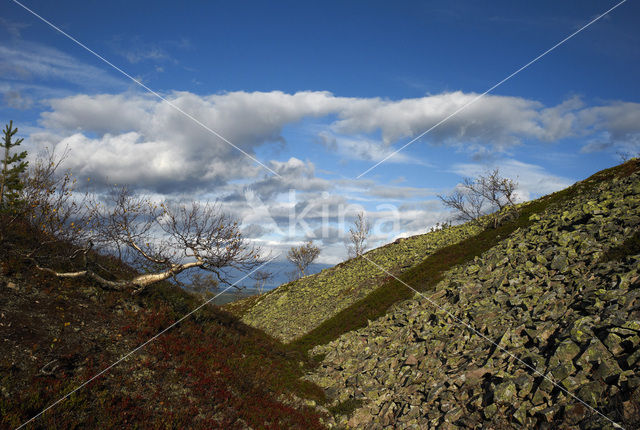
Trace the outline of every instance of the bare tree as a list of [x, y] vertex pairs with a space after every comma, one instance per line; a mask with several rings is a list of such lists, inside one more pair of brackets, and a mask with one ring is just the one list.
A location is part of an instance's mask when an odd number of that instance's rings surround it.
[[273, 274], [271, 272], [259, 270], [254, 273], [253, 278], [256, 282], [256, 287], [260, 295], [261, 294], [262, 294], [264, 287], [267, 282], [273, 278]]
[[455, 190], [448, 196], [438, 195], [438, 198], [442, 201], [444, 205], [456, 211], [455, 220], [464, 222], [469, 221], [479, 224], [480, 223], [479, 218], [484, 215], [484, 202], [480, 195], [479, 195], [470, 191], [469, 184], [473, 184], [469, 178], [465, 178], [464, 182], [459, 188]]
[[[58, 171], [68, 152], [59, 157], [54, 152], [46, 152], [30, 165], [22, 179], [24, 186], [21, 191], [21, 212], [2, 217], [0, 224], [1, 253], [15, 253], [32, 261], [36, 269], [63, 278], [88, 278], [109, 289], [135, 288], [139, 291], [156, 282], [172, 278], [177, 281], [176, 275], [192, 268], [202, 269], [214, 275], [219, 282], [225, 283], [230, 269], [249, 270], [260, 263], [260, 250], [248, 245], [241, 233], [237, 221], [221, 212], [216, 205], [195, 203], [184, 205], [165, 203], [158, 204], [134, 194], [126, 188], [113, 189], [104, 202], [99, 202], [87, 192], [82, 193], [77, 190], [76, 180], [69, 171], [59, 175]], [[11, 225], [17, 221], [24, 222], [39, 233], [38, 240], [28, 244], [17, 242], [23, 239], [12, 233]], [[108, 269], [99, 264], [94, 251], [102, 251], [120, 257], [138, 272], [132, 275], [131, 269], [118, 264], [111, 264]], [[61, 241], [71, 246], [58, 246]]]
[[88, 231], [87, 224], [91, 218], [90, 211], [86, 205], [87, 193], [81, 193], [76, 190], [76, 180], [69, 171], [62, 174], [57, 172], [67, 153], [63, 153], [60, 157], [53, 152], [45, 151], [38, 156], [21, 175], [22, 186], [18, 198], [21, 204], [14, 206], [12, 212], [3, 214], [0, 221], [0, 240], [5, 251], [15, 247], [17, 243], [11, 238], [14, 227], [18, 224], [28, 225], [33, 229], [40, 232], [39, 241], [30, 254], [35, 254], [41, 249], [62, 239], [78, 246], [88, 240]]
[[499, 211], [507, 207], [515, 207], [515, 194], [518, 184], [514, 181], [508, 178], [501, 177], [499, 170], [496, 168], [485, 176], [479, 176], [474, 185], [471, 189], [476, 193], [488, 200], [490, 204]]
[[371, 226], [364, 212], [359, 212], [356, 216], [353, 227], [349, 228], [349, 241], [347, 244], [347, 250], [350, 257], [357, 257], [362, 255], [366, 248], [371, 229]]
[[465, 178], [462, 184], [454, 192], [447, 196], [437, 195], [444, 205], [456, 211], [456, 219], [460, 221], [471, 221], [480, 225], [480, 217], [496, 211], [500, 213], [493, 218], [494, 228], [506, 219], [513, 217], [518, 214], [515, 205], [515, 194], [518, 184], [511, 179], [502, 177], [498, 168], [484, 175], [475, 179]]
[[320, 255], [320, 248], [314, 245], [311, 240], [305, 243], [305, 244], [298, 247], [291, 247], [287, 255], [287, 259], [291, 262], [296, 265], [300, 275], [300, 277], [304, 277], [307, 267]]
[[[84, 205], [88, 217], [80, 220], [87, 225], [82, 229], [85, 233], [75, 239], [76, 249], [72, 258], [80, 258], [81, 267], [71, 271], [60, 271], [44, 264], [38, 255], [31, 255], [37, 269], [62, 278], [88, 278], [95, 281], [104, 288], [120, 290], [134, 287], [138, 293], [154, 283], [172, 278], [187, 270], [197, 268], [213, 274], [218, 282], [229, 284], [226, 280], [230, 269], [249, 270], [259, 264], [260, 250], [249, 246], [241, 233], [238, 221], [222, 213], [217, 205], [193, 203], [185, 205], [165, 203], [156, 203], [146, 198], [135, 195], [126, 187], [111, 190], [105, 202], [91, 200]], [[115, 279], [113, 274], [91, 261], [90, 256], [94, 247], [116, 255], [141, 273], [127, 279]], [[75, 222], [67, 220], [62, 224], [68, 228], [61, 228], [57, 238], [65, 240], [64, 235]]]
[[632, 153], [633, 152], [618, 150], [620, 151], [616, 151], [616, 155], [617, 155], [621, 163], [624, 163], [628, 161], [633, 158], [637, 158], [640, 157], [640, 152]]
[[80, 192], [77, 188], [77, 178], [68, 170], [60, 175], [59, 168], [68, 155], [68, 149], [58, 156], [54, 151], [45, 150], [38, 157], [26, 173], [22, 199], [27, 203], [25, 212], [21, 215], [26, 217], [31, 225], [41, 231], [53, 241], [58, 240], [63, 240], [79, 246], [89, 240], [90, 230], [89, 224], [92, 220], [93, 216], [88, 205], [89, 195], [88, 191]]

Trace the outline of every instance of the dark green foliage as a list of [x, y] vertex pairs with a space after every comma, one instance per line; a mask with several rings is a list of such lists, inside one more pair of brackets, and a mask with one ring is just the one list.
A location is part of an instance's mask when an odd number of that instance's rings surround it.
[[18, 153], [12, 153], [12, 148], [19, 146], [23, 140], [22, 138], [12, 141], [13, 136], [17, 133], [18, 129], [13, 127], [12, 120], [3, 131], [3, 140], [0, 144], [0, 148], [4, 148], [2, 155], [2, 169], [0, 172], [0, 211], [5, 212], [10, 211], [16, 207], [19, 203], [20, 191], [25, 187], [20, 176], [27, 170], [28, 162], [24, 161], [27, 155], [26, 151]]

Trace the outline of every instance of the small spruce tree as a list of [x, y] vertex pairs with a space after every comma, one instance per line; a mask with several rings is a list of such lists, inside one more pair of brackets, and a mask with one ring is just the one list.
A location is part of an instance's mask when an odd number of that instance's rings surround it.
[[12, 148], [20, 145], [24, 139], [20, 138], [12, 142], [13, 136], [17, 133], [18, 129], [13, 127], [12, 120], [3, 131], [3, 140], [0, 144], [0, 148], [4, 148], [2, 162], [2, 169], [0, 172], [0, 211], [5, 212], [14, 209], [19, 204], [20, 192], [24, 186], [21, 176], [26, 170], [28, 162], [23, 160], [28, 156], [26, 151], [12, 154]]

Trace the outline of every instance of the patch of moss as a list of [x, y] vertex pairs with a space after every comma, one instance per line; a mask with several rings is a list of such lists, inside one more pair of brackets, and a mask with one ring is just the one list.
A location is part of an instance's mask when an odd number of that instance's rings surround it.
[[[388, 272], [397, 275], [420, 263], [427, 256], [439, 249], [478, 233], [481, 229], [474, 225], [467, 224], [453, 227], [399, 240], [368, 252], [362, 257], [354, 258], [318, 273], [281, 286], [269, 293], [225, 306], [226, 309], [241, 317], [243, 322], [264, 330], [284, 342], [289, 342], [311, 331], [329, 317], [359, 300], [390, 279]], [[384, 268], [382, 272], [377, 266]]]

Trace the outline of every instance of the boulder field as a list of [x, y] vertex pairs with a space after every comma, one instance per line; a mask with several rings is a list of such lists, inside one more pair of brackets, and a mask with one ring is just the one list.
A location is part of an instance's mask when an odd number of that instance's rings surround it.
[[436, 288], [394, 305], [386, 315], [325, 345], [317, 346], [309, 352], [322, 362], [307, 378], [323, 387], [333, 402], [334, 411], [351, 404], [350, 411], [338, 415], [335, 426], [351, 428], [594, 428], [640, 428], [640, 253], [637, 248], [640, 219], [640, 174], [636, 172], [607, 180], [540, 214], [531, 215], [532, 224], [516, 231], [473, 261], [450, 270]]

